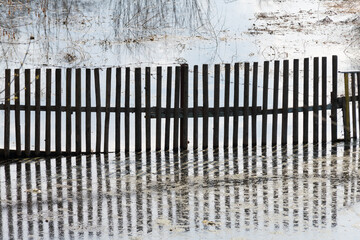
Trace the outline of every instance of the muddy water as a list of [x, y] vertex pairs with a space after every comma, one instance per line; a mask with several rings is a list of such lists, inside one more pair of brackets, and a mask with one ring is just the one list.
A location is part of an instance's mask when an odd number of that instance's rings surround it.
[[31, 159], [5, 164], [0, 167], [0, 238], [9, 239], [35, 238], [54, 239], [120, 239], [264, 239], [358, 239], [360, 235], [360, 188], [358, 182], [360, 166], [359, 160], [360, 156], [359, 142], [355, 142], [347, 150], [341, 145], [309, 146], [292, 149], [268, 149], [190, 152], [181, 154], [172, 153], [130, 154], [86, 156], [68, 158], [46, 159]]

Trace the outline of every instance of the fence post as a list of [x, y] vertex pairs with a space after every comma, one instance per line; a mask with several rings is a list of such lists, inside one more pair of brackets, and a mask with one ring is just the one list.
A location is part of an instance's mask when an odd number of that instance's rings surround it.
[[141, 104], [142, 100], [141, 91], [141, 68], [136, 68], [135, 71], [135, 120], [135, 151], [137, 152], [141, 152], [142, 150], [142, 128], [141, 109]]
[[182, 116], [180, 126], [180, 146], [181, 150], [187, 150], [188, 138], [188, 65], [184, 63], [181, 67], [180, 87], [181, 89], [181, 102]]
[[332, 56], [332, 84], [331, 103], [331, 129], [332, 143], [335, 143], [337, 140], [337, 90], [338, 70], [338, 60], [337, 56]]
[[349, 103], [349, 80], [348, 73], [345, 73], [344, 77], [345, 79], [345, 102], [344, 123], [345, 141], [346, 143], [350, 142], [350, 120]]

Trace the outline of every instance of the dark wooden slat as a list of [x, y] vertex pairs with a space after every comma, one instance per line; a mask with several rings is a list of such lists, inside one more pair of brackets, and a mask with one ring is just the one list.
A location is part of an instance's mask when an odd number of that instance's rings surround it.
[[306, 144], [308, 143], [309, 129], [309, 58], [305, 58], [304, 61], [304, 102], [303, 125], [303, 143]]
[[332, 59], [332, 94], [331, 101], [332, 105], [331, 114], [331, 129], [332, 143], [335, 143], [337, 140], [337, 100], [336, 102], [337, 96], [337, 90], [338, 70], [338, 58], [337, 56], [333, 56]]
[[252, 106], [253, 106], [251, 127], [252, 133], [252, 145], [253, 147], [257, 145], [257, 114], [255, 110], [255, 109], [257, 105], [257, 94], [258, 76], [258, 64], [256, 61], [253, 65], [253, 75], [252, 94]]
[[269, 78], [269, 61], [265, 61], [264, 63], [263, 80], [263, 106], [262, 125], [262, 137], [261, 144], [262, 146], [266, 146], [267, 136], [267, 114], [266, 112], [268, 108], [268, 96]]
[[85, 95], [86, 101], [86, 127], [85, 125], [86, 131], [86, 153], [88, 153], [88, 155], [91, 151], [91, 113], [90, 109], [91, 105], [91, 71], [90, 69], [86, 69], [86, 97]]
[[352, 73], [351, 76], [351, 80], [352, 100], [352, 118], [353, 134], [353, 138], [355, 139], [357, 138], [356, 117], [356, 98], [355, 83], [356, 79], [355, 78], [355, 73]]
[[96, 112], [96, 153], [98, 153], [100, 152], [101, 144], [101, 112], [100, 110], [101, 104], [100, 87], [99, 70], [97, 67], [95, 70], [94, 68], [94, 77], [95, 89], [96, 107], [97, 111]]
[[21, 134], [20, 115], [20, 73], [19, 69], [15, 69], [14, 72], [15, 90], [14, 88], [15, 107], [15, 122], [16, 142], [16, 154], [17, 156], [21, 156]]
[[165, 133], [165, 150], [169, 150], [170, 146], [170, 116], [171, 102], [171, 98], [172, 80], [172, 67], [168, 67], [167, 70], [167, 76], [166, 95], [166, 114]]
[[220, 102], [219, 104], [220, 98], [220, 65], [218, 64], [215, 65], [214, 85], [214, 116], [213, 121], [214, 125], [213, 138], [213, 148], [216, 149], [219, 147], [219, 112]]
[[247, 61], [245, 64], [244, 81], [244, 108], [243, 127], [243, 146], [246, 147], [248, 146], [249, 137], [248, 139], [249, 131], [249, 96], [250, 98], [249, 88], [250, 80], [249, 82], [250, 69], [250, 65]]
[[299, 141], [299, 120], [298, 122], [299, 114], [298, 108], [299, 106], [299, 60], [297, 59], [296, 58], [293, 62], [293, 83], [294, 87], [293, 96], [293, 107], [294, 111], [293, 116], [293, 145], [298, 145]]
[[202, 68], [203, 92], [203, 141], [202, 139], [203, 145], [203, 149], [207, 149], [208, 147], [208, 65], [204, 64]]
[[146, 93], [146, 151], [151, 151], [151, 118], [150, 114], [151, 100], [151, 71], [150, 67], [146, 67], [145, 71], [146, 71], [145, 75]]
[[135, 71], [135, 120], [135, 151], [137, 152], [141, 152], [142, 150], [142, 126], [141, 107], [142, 98], [141, 91], [141, 68], [136, 68]]
[[108, 153], [109, 149], [109, 134], [110, 116], [110, 110], [109, 112], [111, 97], [111, 76], [112, 70], [111, 68], [107, 68], [106, 75], [106, 96], [105, 103], [106, 109], [105, 114], [104, 133], [104, 153]]
[[30, 112], [30, 95], [31, 91], [30, 86], [30, 71], [29, 69], [25, 69], [25, 112], [25, 155], [28, 156], [30, 155]]
[[121, 118], [120, 112], [121, 102], [121, 68], [116, 68], [116, 95], [115, 106], [116, 110], [115, 117], [115, 151], [116, 153], [120, 152], [120, 138], [121, 134], [120, 130]]
[[279, 61], [275, 61], [274, 65], [274, 92], [273, 107], [273, 111], [272, 130], [272, 146], [278, 145], [277, 144], [277, 140], [278, 134], [277, 136], [278, 118], [278, 106], [279, 86], [279, 79], [280, 63]]
[[196, 65], [194, 66], [193, 79], [193, 96], [194, 110], [193, 117], [194, 115], [193, 126], [193, 147], [194, 149], [198, 149], [198, 66]]
[[288, 100], [289, 78], [289, 62], [288, 60], [284, 60], [283, 73], [283, 108], [284, 112], [282, 114], [282, 122], [281, 141], [281, 145], [283, 145], [283, 146], [287, 144], [288, 124]]
[[178, 65], [175, 70], [175, 92], [174, 97], [175, 95], [174, 106], [174, 130], [173, 149], [175, 151], [177, 151], [179, 147], [179, 116], [180, 96], [180, 83], [181, 73], [181, 69]]
[[157, 67], [157, 82], [156, 101], [157, 111], [156, 116], [157, 114], [156, 125], [156, 151], [162, 150], [161, 149], [161, 121], [162, 123], [161, 116], [161, 112], [160, 114], [161, 107], [162, 93], [161, 95], [162, 85], [162, 67]]
[[325, 143], [326, 143], [327, 139], [327, 112], [326, 108], [327, 102], [327, 59], [328, 58], [324, 57], [322, 59], [322, 126], [322, 142]]
[[357, 80], [358, 94], [359, 96], [358, 101], [359, 119], [359, 132], [360, 130], [360, 73], [357, 73]]
[[314, 58], [313, 73], [313, 84], [314, 84], [313, 88], [314, 92], [313, 91], [314, 96], [313, 103], [314, 108], [313, 117], [313, 143], [315, 143], [315, 144], [319, 142], [319, 109], [318, 111], [319, 103], [319, 58], [317, 57]]
[[225, 96], [224, 94], [225, 102], [225, 106], [224, 125], [224, 148], [228, 148], [229, 144], [229, 110], [230, 92], [230, 64], [226, 64], [225, 67]]
[[187, 150], [188, 142], [188, 66], [189, 65], [185, 64], [181, 66], [180, 91], [181, 89], [181, 107], [183, 111], [183, 116], [180, 123], [180, 146], [181, 150]]
[[41, 71], [40, 69], [36, 69], [35, 72], [35, 104], [36, 108], [35, 113], [35, 154], [37, 157], [40, 153], [40, 128], [41, 124], [40, 115], [40, 92], [41, 86], [40, 88], [41, 82]]
[[67, 109], [66, 114], [66, 152], [67, 154], [71, 153], [71, 148], [72, 130], [72, 118], [71, 105], [72, 87], [72, 83], [71, 85], [72, 79], [72, 70], [71, 68], [67, 68], [66, 71], [66, 105]]
[[4, 158], [8, 158], [9, 157], [10, 149], [10, 98], [11, 100], [10, 91], [10, 83], [11, 73], [10, 69], [6, 69], [5, 72], [5, 103], [4, 122]]
[[82, 150], [82, 129], [81, 124], [82, 126], [81, 119], [81, 114], [82, 116], [81, 109], [81, 69], [76, 69], [76, 76], [75, 74], [76, 80], [76, 85], [75, 87], [76, 95], [75, 99], [76, 103], [76, 120], [75, 122], [76, 126], [75, 132], [76, 130], [76, 145], [75, 143], [76, 149], [76, 154], [80, 154]]
[[129, 112], [130, 102], [130, 68], [128, 67], [126, 68], [125, 77], [125, 152], [129, 152], [130, 148], [130, 116]]
[[239, 122], [238, 118], [239, 114], [239, 63], [235, 63], [234, 68], [234, 106], [233, 125], [233, 148], [237, 148], [238, 146], [238, 128]]
[[51, 85], [52, 71], [51, 69], [47, 69], [46, 72], [46, 138], [45, 136], [46, 143], [45, 150], [47, 157], [50, 153], [51, 149], [51, 114], [50, 110], [51, 102]]

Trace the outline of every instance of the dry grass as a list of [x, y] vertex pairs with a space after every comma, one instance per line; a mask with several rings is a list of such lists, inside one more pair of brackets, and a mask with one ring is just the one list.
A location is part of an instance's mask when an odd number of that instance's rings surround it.
[[332, 2], [329, 3], [329, 7], [336, 9], [337, 12], [353, 14], [359, 14], [360, 12], [360, 0], [344, 0], [340, 1]]

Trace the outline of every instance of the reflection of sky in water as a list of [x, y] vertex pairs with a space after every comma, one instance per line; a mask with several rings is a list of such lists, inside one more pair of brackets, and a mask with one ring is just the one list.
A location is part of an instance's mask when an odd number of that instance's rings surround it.
[[[73, 66], [118, 66], [149, 65], [182, 63], [186, 62], [191, 64], [250, 61], [278, 59], [322, 55], [328, 55], [328, 46], [318, 44], [313, 41], [328, 41], [329, 32], [307, 33], [288, 32], [286, 28], [274, 34], [246, 34], [256, 24], [267, 24], [254, 17], [261, 12], [288, 14], [295, 14], [312, 9], [314, 18], [312, 22], [319, 20], [326, 9], [322, 4], [304, 1], [299, 2], [295, 1], [291, 4], [268, 1], [250, 1], [246, 0], [228, 1], [184, 0], [175, 2], [169, 1], [157, 2], [137, 0], [131, 3], [127, 1], [84, 1], [70, 2], [64, 1], [49, 2], [47, 17], [40, 11], [37, 2], [33, 2], [30, 14], [24, 13], [19, 18], [13, 18], [7, 28], [15, 25], [15, 40], [7, 40], [3, 38], [2, 46], [3, 50], [2, 64], [13, 67], [19, 67], [23, 61], [31, 67], [36, 66], [58, 66], [62, 67]], [[344, 44], [338, 43], [333, 46], [331, 54], [343, 54]], [[30, 41], [30, 35], [35, 38]]]
[[77, 158], [42, 159], [0, 166], [0, 237], [6, 239], [12, 237], [16, 239], [33, 236], [48, 239], [97, 238], [162, 239], [166, 238], [175, 239], [310, 239], [357, 239], [359, 235], [359, 202], [360, 190], [358, 182], [359, 160], [359, 150], [356, 144], [351, 147], [350, 152], [344, 152], [344, 146], [333, 147], [326, 145], [322, 147], [309, 146], [304, 148], [273, 151], [269, 148], [263, 152], [258, 147], [257, 152], [226, 152], [206, 151], [185, 153], [180, 156], [172, 153], [153, 153], [149, 155], [122, 154], [118, 156], [110, 155], [84, 156]]

